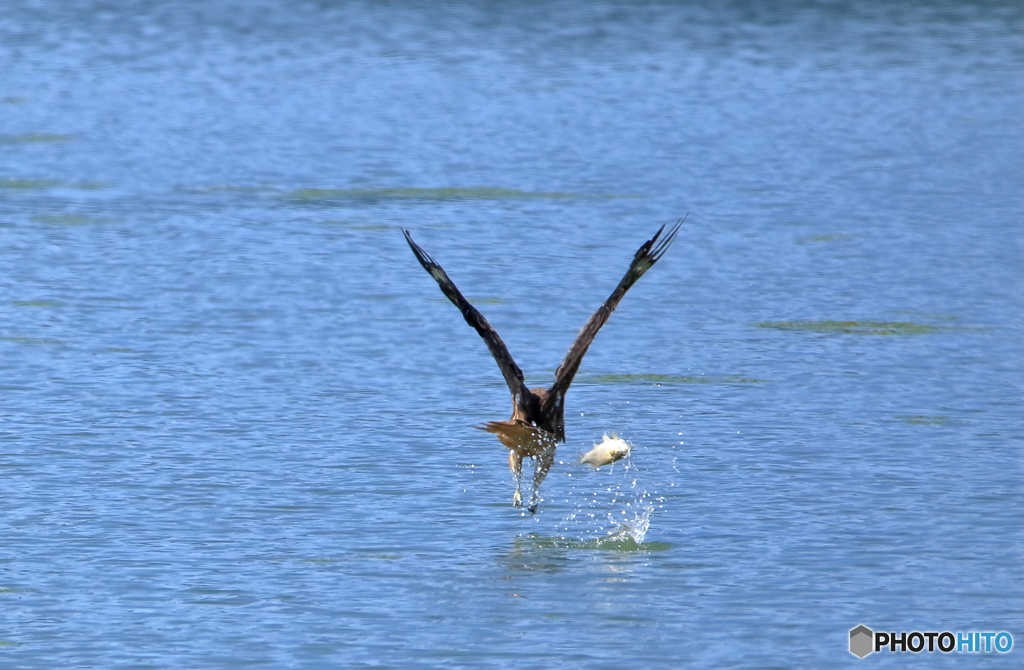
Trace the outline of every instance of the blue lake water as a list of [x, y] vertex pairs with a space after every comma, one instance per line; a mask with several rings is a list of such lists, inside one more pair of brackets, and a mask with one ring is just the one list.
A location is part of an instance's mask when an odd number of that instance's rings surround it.
[[[601, 668], [919, 666], [1019, 667], [1024, 641], [1024, 115], [1024, 12], [1018, 3], [633, 3], [79, 2], [11, 1], [0, 12], [0, 668]], [[505, 448], [473, 425], [509, 417], [509, 393], [487, 349], [412, 256], [399, 231], [407, 227], [500, 332], [533, 386], [546, 385], [577, 331], [620, 279], [637, 247], [658, 228], [690, 212], [671, 250], [631, 291], [594, 342], [567, 397], [567, 434], [536, 517], [514, 509]], [[1016, 644], [1008, 654], [877, 654], [861, 662], [846, 650], [855, 625], [894, 631], [1010, 631]], [[631, 458], [596, 471], [575, 461], [607, 432], [633, 444]]]

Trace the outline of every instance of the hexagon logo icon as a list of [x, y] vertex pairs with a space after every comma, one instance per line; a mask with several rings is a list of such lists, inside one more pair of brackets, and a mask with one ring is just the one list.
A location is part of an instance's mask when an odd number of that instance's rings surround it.
[[873, 631], [863, 625], [860, 625], [850, 631], [849, 652], [862, 659], [873, 651], [873, 640], [874, 636]]

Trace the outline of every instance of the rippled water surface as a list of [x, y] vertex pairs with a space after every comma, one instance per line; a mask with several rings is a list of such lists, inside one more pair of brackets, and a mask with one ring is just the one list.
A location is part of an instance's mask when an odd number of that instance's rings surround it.
[[[535, 668], [832, 667], [844, 664], [1018, 666], [1024, 641], [1022, 188], [1024, 20], [1018, 3], [616, 3], [80, 2], [11, 1], [0, 12], [0, 668]], [[689, 217], [669, 254], [634, 287], [594, 343], [567, 398], [567, 437], [534, 518], [513, 508], [504, 447], [471, 426], [508, 417], [509, 394], [487, 349], [412, 256], [399, 231], [408, 227], [499, 330], [533, 386], [546, 385], [578, 329], [617, 283], [640, 242], [689, 211]], [[1010, 631], [1017, 645], [1009, 654], [878, 654], [861, 662], [847, 652], [848, 631], [859, 623], [881, 630]], [[631, 442], [632, 457], [595, 471], [576, 460], [606, 433]]]

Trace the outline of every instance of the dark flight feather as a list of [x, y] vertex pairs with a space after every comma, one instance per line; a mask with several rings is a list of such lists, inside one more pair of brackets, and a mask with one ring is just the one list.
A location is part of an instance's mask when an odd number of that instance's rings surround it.
[[[676, 236], [686, 217], [675, 223], [665, 236], [661, 237], [665, 229], [664, 224], [655, 235], [638, 249], [629, 268], [614, 291], [590, 318], [580, 331], [556, 372], [556, 380], [549, 390], [542, 409], [543, 414], [550, 411], [555, 403], [562, 402], [564, 394], [572, 382], [582, 360], [601, 327], [605, 324], [628, 290], [661, 258]], [[559, 437], [564, 441], [564, 426], [560, 426]]]
[[[421, 265], [438, 283], [444, 295], [459, 308], [468, 324], [473, 327], [484, 340], [498, 365], [517, 404], [528, 404], [534, 399], [525, 384], [523, 373], [512, 357], [503, 341], [486, 319], [461, 293], [441, 266], [417, 244], [413, 241], [408, 230], [403, 230], [404, 236]], [[523, 407], [527, 410], [535, 408]]]

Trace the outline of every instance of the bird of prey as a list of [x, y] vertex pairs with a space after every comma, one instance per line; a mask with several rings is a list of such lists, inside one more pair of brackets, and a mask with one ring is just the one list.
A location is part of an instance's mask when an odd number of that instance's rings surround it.
[[496, 435], [503, 445], [509, 449], [509, 464], [517, 486], [512, 501], [517, 508], [522, 506], [521, 481], [523, 458], [532, 458], [535, 464], [531, 501], [527, 509], [534, 514], [540, 501], [539, 487], [553, 464], [556, 444], [565, 441], [564, 396], [576, 373], [584, 356], [599, 330], [606, 322], [630, 287], [661, 258], [676, 236], [685, 217], [673, 225], [663, 237], [664, 225], [638, 249], [627, 271], [613, 292], [583, 326], [557, 370], [554, 383], [548, 388], [526, 388], [523, 373], [510, 354], [505, 344], [483, 315], [463, 296], [442, 267], [413, 240], [408, 230], [403, 231], [406, 240], [421, 265], [438, 283], [442, 292], [461, 312], [466, 321], [483, 338], [502, 373], [511, 393], [513, 413], [509, 420], [489, 422], [479, 428]]

